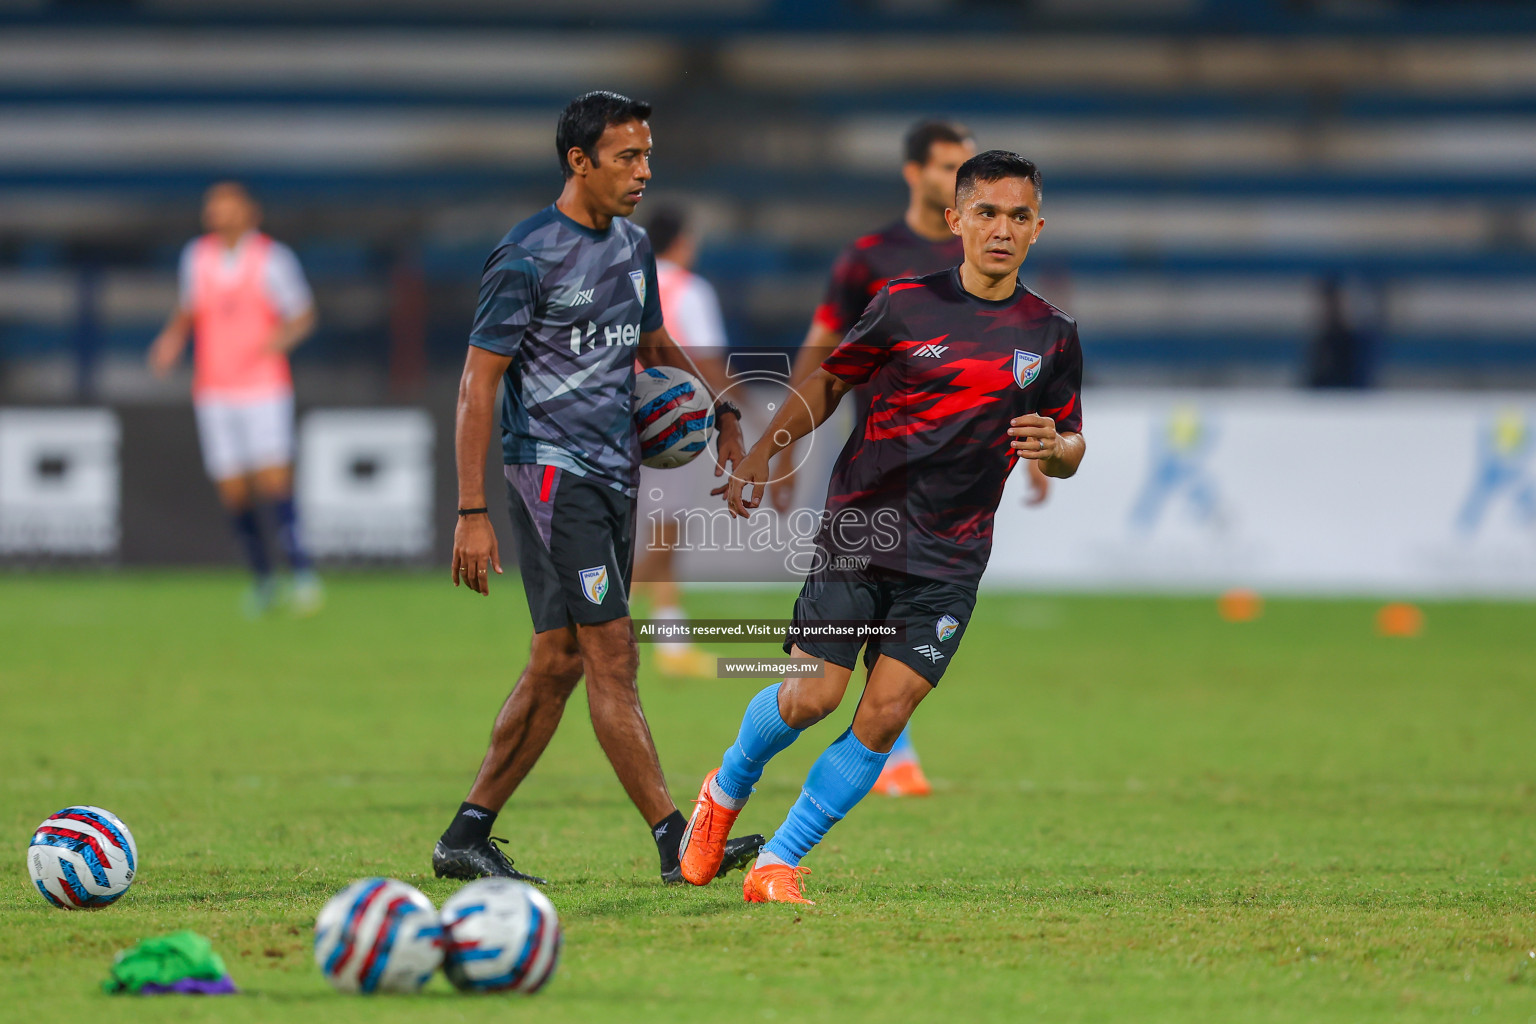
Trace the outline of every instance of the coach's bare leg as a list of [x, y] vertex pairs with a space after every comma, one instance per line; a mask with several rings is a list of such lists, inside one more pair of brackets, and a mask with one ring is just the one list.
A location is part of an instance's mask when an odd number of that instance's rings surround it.
[[866, 747], [875, 752], [886, 753], [890, 751], [918, 705], [935, 688], [909, 666], [883, 655], [876, 660], [854, 716], [852, 727], [855, 737]]
[[[853, 670], [825, 662], [823, 677], [795, 677], [785, 679], [778, 692], [778, 706], [780, 714], [786, 724], [798, 730], [803, 730], [822, 720], [836, 710], [844, 696]], [[795, 644], [791, 649], [791, 658], [813, 659]]]
[[534, 634], [529, 661], [497, 717], [493, 728], [491, 743], [466, 801], [498, 812], [538, 760], [559, 725], [567, 700], [582, 676], [582, 662], [574, 630], [568, 627]]
[[677, 810], [665, 784], [654, 742], [642, 710], [636, 680], [639, 653], [629, 616], [604, 623], [577, 626], [577, 638], [586, 675], [589, 707], [596, 736], [626, 791], [649, 825], [654, 825]]

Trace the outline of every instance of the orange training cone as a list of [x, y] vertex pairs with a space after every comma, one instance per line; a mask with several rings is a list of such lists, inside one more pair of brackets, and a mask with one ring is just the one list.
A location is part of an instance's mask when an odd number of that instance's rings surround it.
[[1420, 634], [1424, 626], [1424, 615], [1421, 609], [1415, 605], [1407, 603], [1392, 603], [1381, 608], [1377, 615], [1376, 623], [1378, 631], [1381, 635], [1391, 637], [1413, 637]]
[[1218, 612], [1221, 618], [1228, 622], [1248, 622], [1256, 620], [1263, 612], [1263, 600], [1257, 592], [1250, 589], [1236, 588], [1223, 593], [1218, 600]]

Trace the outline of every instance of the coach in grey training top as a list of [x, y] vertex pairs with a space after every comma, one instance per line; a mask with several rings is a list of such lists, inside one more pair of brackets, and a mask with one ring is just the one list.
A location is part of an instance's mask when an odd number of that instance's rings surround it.
[[[697, 370], [664, 328], [651, 246], [645, 232], [628, 221], [650, 179], [650, 106], [612, 93], [594, 92], [572, 101], [560, 118], [555, 142], [565, 185], [557, 202], [513, 228], [487, 261], [460, 390], [456, 434], [460, 510], [454, 541], [452, 579], [485, 596], [491, 571], [501, 572], [496, 534], [486, 510], [484, 472], [497, 384], [505, 382], [500, 425], [513, 537], [534, 632], [529, 661], [496, 719], [490, 744], [467, 799], [433, 851], [434, 870], [439, 877], [530, 877], [518, 872], [489, 836], [497, 815], [547, 746], [574, 686], [585, 676], [594, 731], [629, 796], [651, 827], [664, 882], [681, 882], [678, 848], [686, 823], [669, 794], [635, 685], [638, 657], [628, 604], [640, 448], [633, 420], [634, 363]], [[716, 401], [718, 473], [733, 469], [744, 455], [739, 410]], [[760, 835], [729, 840], [721, 872], [746, 866], [763, 843]], [[486, 638], [499, 648], [504, 637]]]
[[663, 327], [653, 252], [645, 232], [626, 218], [614, 218], [603, 232], [578, 223], [552, 204], [512, 229], [487, 261], [470, 345], [513, 358], [506, 373], [501, 415], [504, 463], [552, 466], [602, 482], [633, 497], [638, 469], [638, 440], [632, 420], [633, 366], [640, 335]]

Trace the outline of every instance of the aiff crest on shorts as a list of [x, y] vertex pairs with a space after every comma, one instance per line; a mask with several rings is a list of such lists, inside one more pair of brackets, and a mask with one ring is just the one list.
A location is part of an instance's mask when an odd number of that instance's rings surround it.
[[601, 604], [608, 592], [609, 584], [606, 564], [581, 570], [579, 576], [583, 591], [588, 600], [595, 604]]

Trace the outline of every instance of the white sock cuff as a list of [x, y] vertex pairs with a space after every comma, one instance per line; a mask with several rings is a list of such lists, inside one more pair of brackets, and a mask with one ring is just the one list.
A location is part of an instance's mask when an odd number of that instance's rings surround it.
[[731, 810], [740, 810], [747, 801], [748, 797], [735, 798], [728, 795], [721, 789], [716, 778], [711, 777], [709, 785], [709, 791], [712, 799], [719, 804]]

